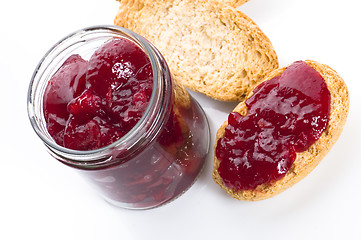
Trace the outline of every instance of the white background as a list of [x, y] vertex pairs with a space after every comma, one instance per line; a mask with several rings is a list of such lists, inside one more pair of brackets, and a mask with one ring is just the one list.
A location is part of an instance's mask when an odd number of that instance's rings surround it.
[[[0, 146], [1, 150], [0, 171], [0, 239], [59, 239], [63, 240], [84, 239], [294, 239], [361, 239], [361, 110], [361, 85], [360, 72], [361, 68], [360, 7], [357, 0], [253, 0], [239, 8], [256, 22], [271, 40], [279, 56], [280, 66], [285, 66], [297, 60], [311, 59], [330, 65], [344, 78], [350, 91], [351, 104], [347, 123], [339, 140], [330, 152], [313, 172], [294, 187], [271, 199], [257, 202], [244, 202], [235, 200], [227, 195], [211, 179], [213, 152], [209, 155], [204, 172], [192, 188], [177, 200], [159, 208], [143, 211], [126, 210], [113, 207], [101, 199], [76, 172], [51, 158], [32, 129], [28, 120], [26, 108], [27, 88], [34, 69], [45, 52], [57, 41], [69, 33], [87, 26], [112, 23], [118, 7], [116, 0], [92, 0], [32, 1], [18, 0], [0, 2]], [[213, 142], [216, 131], [235, 104], [217, 102], [198, 94], [194, 94], [204, 108], [209, 119]]]

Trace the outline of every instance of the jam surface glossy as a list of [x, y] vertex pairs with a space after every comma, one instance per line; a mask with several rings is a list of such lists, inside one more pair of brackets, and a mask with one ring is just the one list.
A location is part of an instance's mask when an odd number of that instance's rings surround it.
[[[149, 103], [152, 92], [153, 82], [153, 73], [149, 58], [139, 47], [129, 40], [121, 38], [115, 38], [101, 45], [88, 60], [84, 60], [80, 55], [71, 55], [54, 74], [47, 85], [43, 98], [43, 109], [48, 131], [57, 144], [67, 148], [79, 150], [92, 150], [106, 146], [118, 140], [133, 128], [143, 115]], [[105, 168], [81, 171], [99, 188], [105, 198], [114, 203], [131, 208], [147, 208], [156, 206], [177, 196], [183, 192], [191, 185], [202, 168], [208, 149], [208, 128], [207, 121], [202, 111], [192, 98], [189, 107], [177, 106], [173, 98], [168, 120], [166, 119], [158, 137], [143, 150], [130, 158], [124, 159], [116, 155], [114, 159], [121, 158], [121, 163]], [[145, 133], [147, 129], [138, 129]]]
[[318, 72], [301, 60], [287, 67], [281, 75], [264, 82], [255, 88], [254, 93], [245, 103], [248, 109], [247, 115], [243, 116], [235, 112], [231, 113], [228, 118], [228, 125], [225, 130], [224, 137], [217, 140], [216, 155], [220, 162], [218, 171], [225, 185], [236, 190], [249, 190], [254, 189], [261, 184], [268, 184], [283, 177], [291, 167], [296, 157], [296, 152], [302, 152], [308, 149], [321, 135], [328, 125], [330, 110], [330, 93], [324, 80]]
[[142, 116], [148, 104], [152, 91], [153, 78], [150, 60], [138, 46], [126, 39], [118, 38], [108, 42], [95, 51], [88, 62], [76, 54], [69, 57], [52, 77], [45, 91], [44, 98], [44, 112], [49, 132], [58, 144], [67, 148], [78, 150], [88, 150], [97, 149], [109, 145], [122, 137], [133, 128]]

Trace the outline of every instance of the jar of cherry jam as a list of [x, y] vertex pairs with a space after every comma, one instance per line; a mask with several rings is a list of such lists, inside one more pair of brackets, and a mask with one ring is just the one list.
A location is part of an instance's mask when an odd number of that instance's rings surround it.
[[163, 57], [151, 43], [135, 33], [123, 28], [112, 26], [96, 26], [80, 30], [66, 37], [53, 46], [42, 59], [33, 74], [28, 93], [28, 113], [33, 128], [45, 145], [48, 151], [54, 158], [78, 171], [95, 186], [107, 201], [117, 206], [132, 209], [146, 209], [159, 206], [174, 199], [186, 191], [194, 182], [201, 171], [209, 151], [210, 137], [208, 122], [202, 108], [188, 93], [184, 88], [175, 82]]

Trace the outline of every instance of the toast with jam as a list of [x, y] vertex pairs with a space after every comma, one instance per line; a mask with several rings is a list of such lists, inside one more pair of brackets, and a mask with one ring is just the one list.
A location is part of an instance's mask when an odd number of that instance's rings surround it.
[[243, 99], [255, 85], [259, 83], [267, 74], [278, 67], [278, 61], [276, 53], [269, 39], [253, 21], [244, 14], [228, 4], [220, 1], [210, 0], [161, 0], [157, 1], [149, 0], [118, 0], [120, 4], [116, 17], [114, 21], [116, 25], [129, 29], [143, 36], [155, 45], [165, 58], [175, 80], [191, 90], [197, 91], [217, 100], [226, 101], [238, 101]]
[[238, 104], [217, 132], [213, 170], [213, 179], [231, 196], [237, 199], [252, 201], [270, 198], [292, 186], [310, 173], [330, 150], [339, 137], [346, 121], [349, 107], [349, 96], [347, 86], [341, 77], [332, 69], [328, 66], [311, 60], [307, 60], [294, 63], [285, 68], [278, 69], [272, 72], [247, 96], [246, 100]]

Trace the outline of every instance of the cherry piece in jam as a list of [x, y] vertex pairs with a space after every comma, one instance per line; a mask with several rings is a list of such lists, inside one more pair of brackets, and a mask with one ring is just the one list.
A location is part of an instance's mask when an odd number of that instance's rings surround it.
[[248, 109], [247, 115], [243, 116], [235, 112], [231, 113], [228, 118], [228, 125], [225, 130], [224, 137], [217, 140], [216, 155], [220, 162], [218, 171], [225, 185], [236, 190], [248, 190], [255, 189], [258, 185], [271, 183], [282, 178], [291, 167], [296, 157], [296, 152], [302, 152], [308, 149], [320, 136], [327, 127], [330, 113], [330, 93], [324, 80], [318, 72], [304, 62], [300, 61], [292, 64], [279, 76], [264, 82], [255, 88], [254, 93], [245, 103]]
[[85, 88], [85, 77], [87, 69], [87, 61], [83, 60], [79, 55], [72, 55], [62, 65], [51, 78], [45, 90], [43, 99], [44, 101], [44, 114], [48, 130], [50, 134], [58, 144], [63, 145], [64, 132], [67, 121], [69, 117], [69, 113], [67, 110], [68, 103], [81, 94]]

